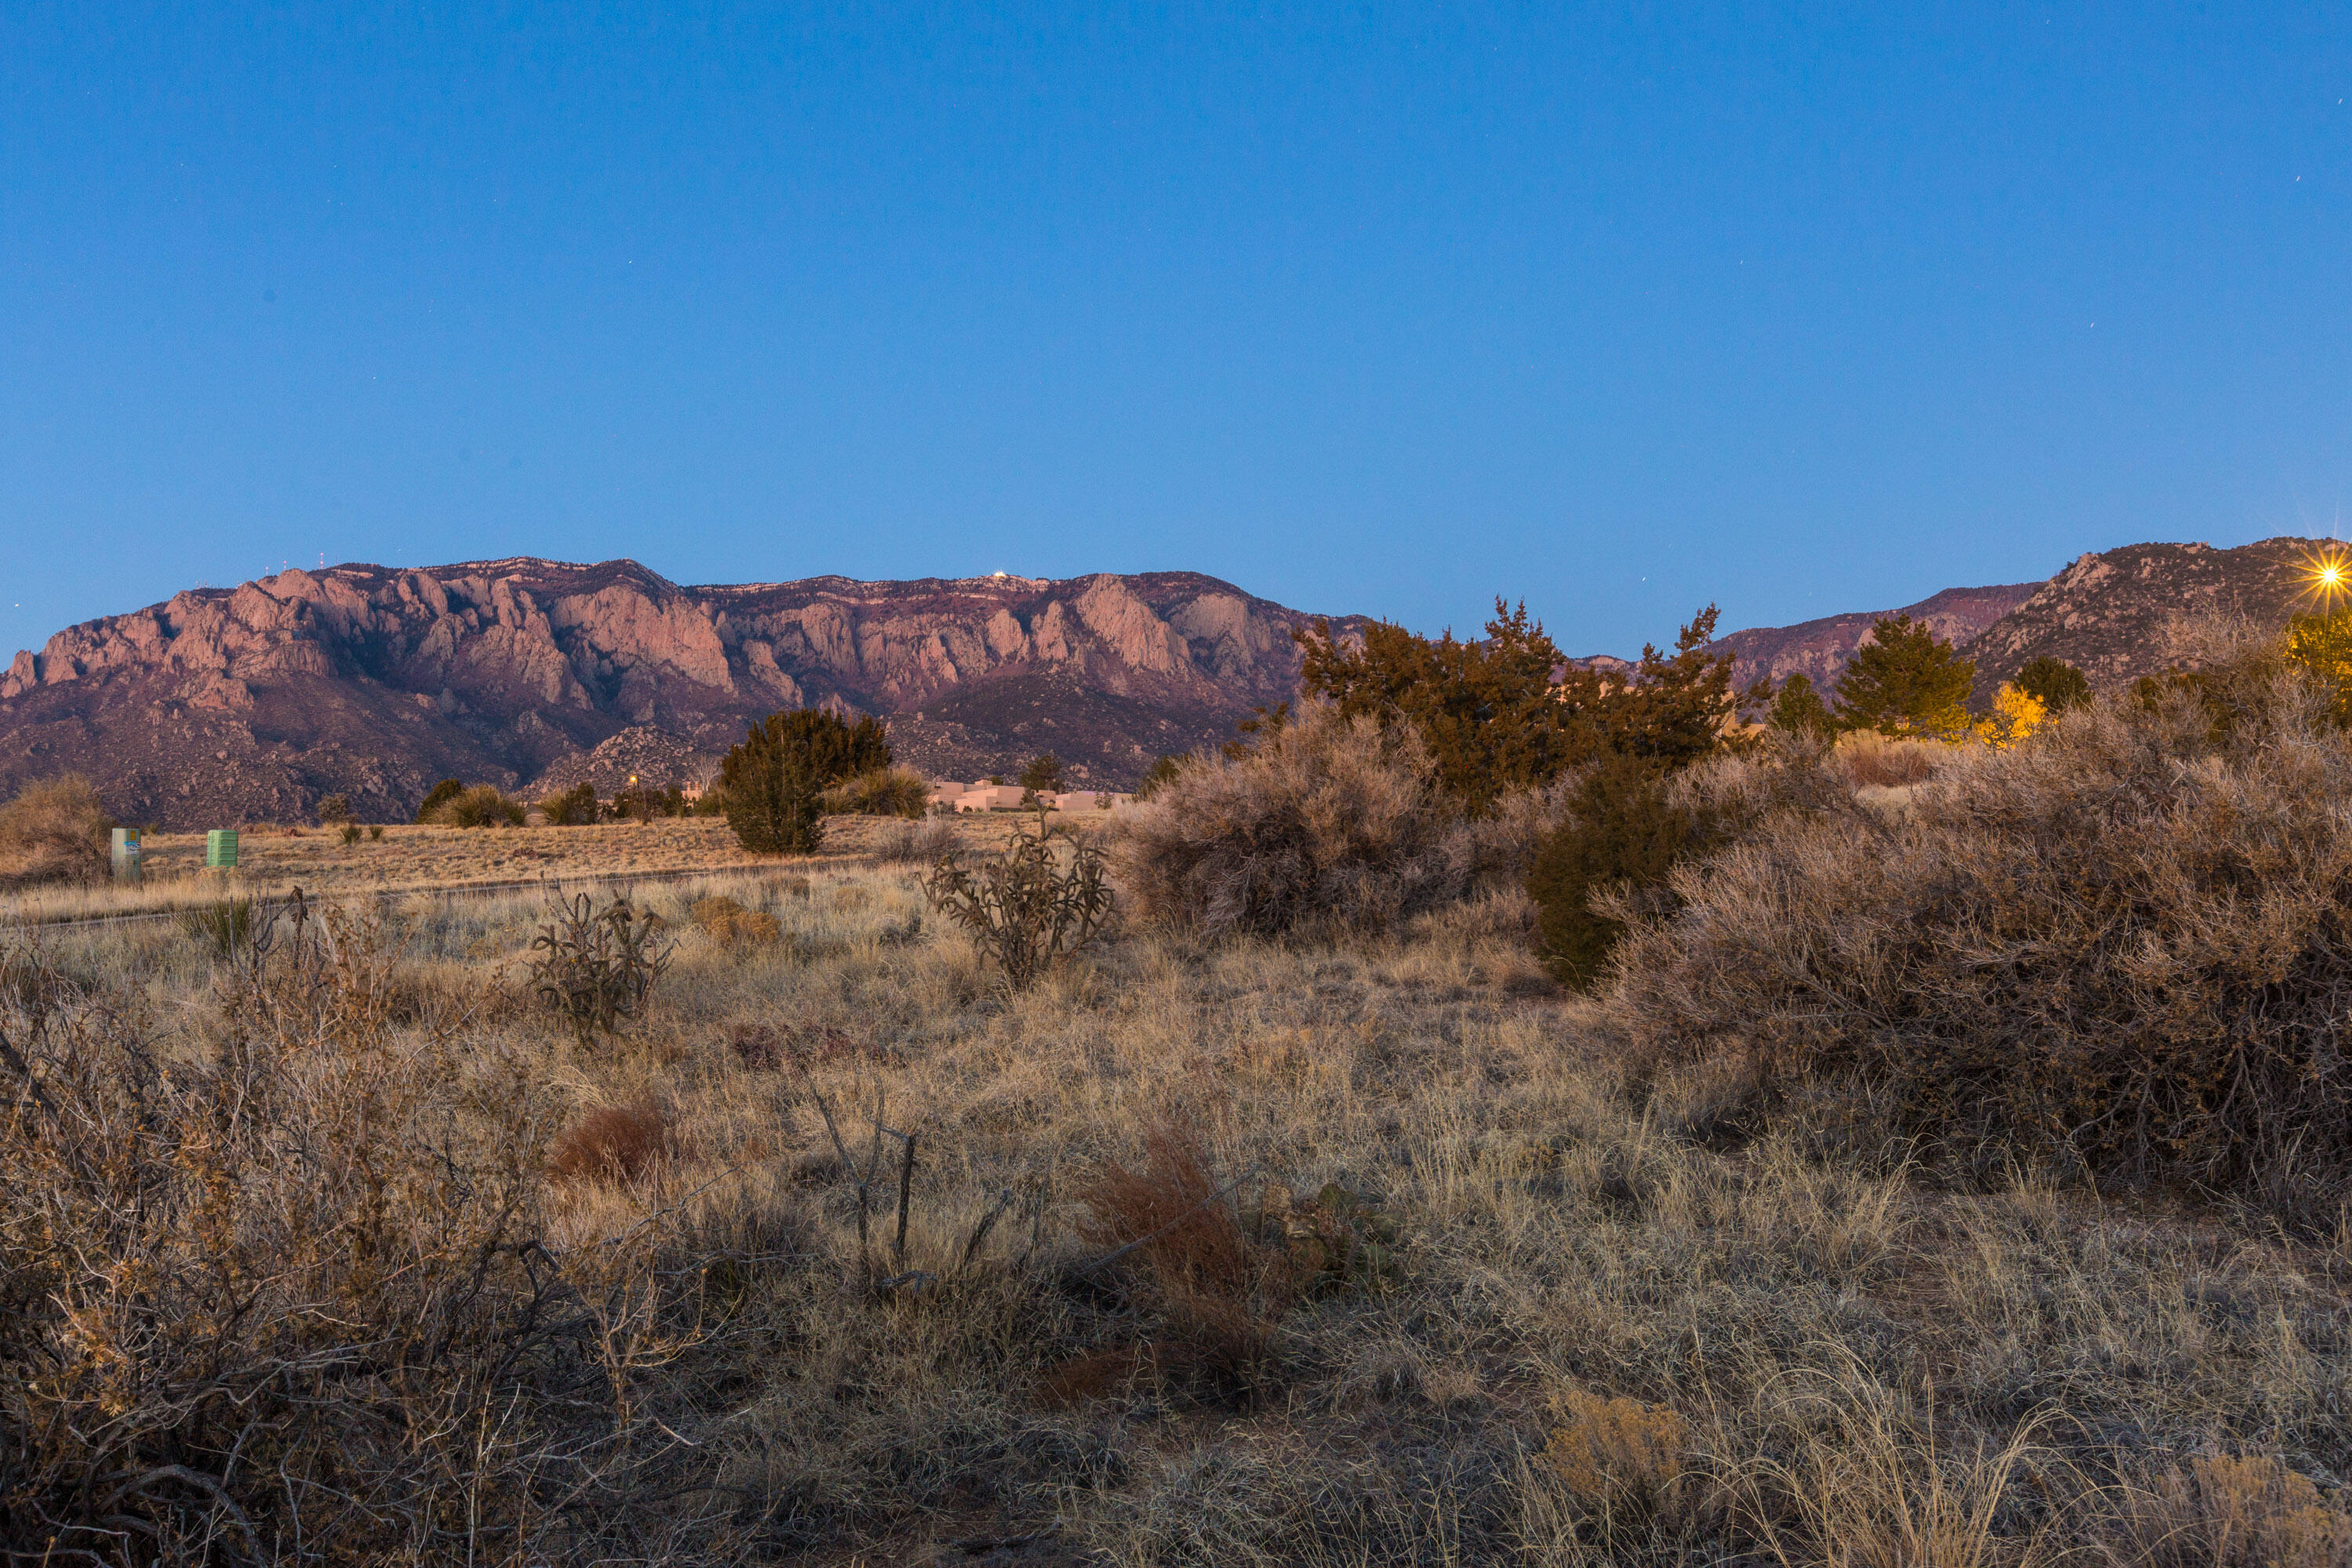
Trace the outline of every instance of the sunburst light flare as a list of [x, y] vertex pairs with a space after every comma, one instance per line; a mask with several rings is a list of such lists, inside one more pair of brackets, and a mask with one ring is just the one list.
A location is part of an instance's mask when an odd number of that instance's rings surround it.
[[2342, 547], [2331, 545], [2305, 557], [2303, 573], [2305, 596], [2316, 601], [2323, 608], [2332, 610], [2352, 589], [2352, 559]]

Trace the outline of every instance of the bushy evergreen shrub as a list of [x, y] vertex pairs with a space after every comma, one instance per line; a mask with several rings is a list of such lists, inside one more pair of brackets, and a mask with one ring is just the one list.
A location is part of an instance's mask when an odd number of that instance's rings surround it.
[[414, 820], [420, 825], [428, 823], [436, 811], [455, 797], [463, 793], [466, 787], [460, 780], [454, 778], [445, 778], [435, 784], [425, 797], [418, 808]]
[[1682, 629], [1672, 656], [1648, 646], [1632, 675], [1571, 666], [1537, 621], [1498, 599], [1484, 641], [1431, 640], [1383, 622], [1366, 628], [1360, 647], [1337, 637], [1327, 621], [1295, 635], [1302, 649], [1302, 688], [1333, 702], [1344, 717], [1373, 716], [1384, 724], [1407, 724], [1422, 738], [1444, 792], [1476, 816], [1514, 792], [1547, 786], [1570, 769], [1612, 752], [1648, 757], [1671, 768], [1708, 753], [1718, 746], [1736, 704], [1730, 688], [1732, 655], [1708, 652], [1717, 613], [1709, 605]]
[[852, 727], [828, 710], [807, 710], [772, 714], [751, 726], [745, 739], [724, 759], [720, 781], [725, 814], [742, 847], [758, 854], [809, 854], [816, 851], [822, 837], [823, 794], [830, 784], [858, 774], [889, 769], [892, 758], [881, 725], [869, 715]]
[[1670, 907], [1674, 898], [1667, 879], [1677, 863], [1716, 847], [1727, 830], [1724, 811], [1681, 790], [1664, 766], [1654, 760], [1618, 754], [1605, 758], [1582, 773], [1567, 794], [1559, 827], [1544, 842], [1528, 874], [1527, 890], [1537, 905], [1539, 946], [1548, 968], [1564, 983], [1582, 988], [1592, 984], [1623, 929], [1623, 921], [1592, 907], [1594, 895], [1614, 892], [1645, 912]]
[[1181, 771], [1189, 759], [1182, 755], [1163, 754], [1159, 756], [1137, 785], [1134, 796], [1138, 802], [1149, 801], [1160, 790], [1174, 780]]
[[419, 819], [428, 825], [462, 828], [521, 826], [527, 814], [521, 803], [508, 799], [494, 785], [483, 784], [464, 789], [446, 797]]
[[2042, 702], [2050, 712], [2054, 713], [2089, 705], [2094, 694], [2084, 671], [2054, 657], [2042, 655], [2021, 666], [2013, 682], [2018, 689]]
[[835, 784], [824, 793], [824, 810], [835, 814], [909, 818], [921, 818], [927, 808], [930, 786], [924, 776], [911, 769], [893, 767], [867, 771]]
[[599, 805], [593, 786], [583, 780], [568, 791], [544, 797], [538, 805], [551, 826], [573, 826], [593, 825], [597, 819]]
[[1790, 734], [1825, 740], [1835, 731], [1835, 721], [1828, 707], [1807, 676], [1800, 671], [1790, 674], [1781, 684], [1767, 712], [1766, 722], [1770, 728]]

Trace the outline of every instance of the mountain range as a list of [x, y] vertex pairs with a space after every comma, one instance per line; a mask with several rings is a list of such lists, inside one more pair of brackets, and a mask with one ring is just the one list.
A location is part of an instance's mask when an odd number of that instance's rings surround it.
[[[1051, 750], [1075, 782], [1129, 784], [1158, 757], [1228, 739], [1237, 718], [1296, 694], [1300, 659], [1290, 633], [1316, 618], [1197, 573], [865, 583], [834, 576], [772, 584], [679, 586], [632, 561], [582, 565], [519, 557], [419, 570], [358, 565], [285, 572], [229, 589], [188, 589], [160, 605], [68, 627], [0, 674], [0, 795], [61, 772], [89, 775], [117, 816], [174, 828], [307, 815], [325, 795], [345, 795], [362, 819], [404, 818], [436, 779], [453, 776], [536, 795], [585, 780], [607, 794], [634, 776], [656, 784], [705, 775], [751, 720], [779, 709], [815, 705], [884, 717], [898, 759], [935, 776], [982, 777]], [[2277, 539], [2227, 551], [2199, 544], [2141, 544], [2084, 557], [2045, 583], [1948, 590], [1905, 609], [1978, 658], [1979, 698], [2039, 653], [2057, 653], [2110, 689], [2169, 660], [2168, 627], [2184, 614], [2234, 613], [2271, 626], [2298, 607], [2316, 541]], [[1738, 683], [1801, 671], [1826, 689], [1882, 611], [1730, 633], [1714, 647], [1735, 654]], [[1342, 635], [1360, 631], [1364, 617], [1337, 616]]]
[[1052, 750], [1079, 782], [1131, 783], [1157, 756], [1229, 738], [1237, 717], [1296, 693], [1299, 656], [1289, 633], [1311, 618], [1195, 573], [862, 583], [835, 576], [773, 584], [682, 587], [630, 561], [579, 565], [522, 558], [412, 571], [362, 564], [284, 572], [229, 589], [184, 590], [166, 603], [74, 626], [16, 658], [0, 681], [0, 792], [58, 772], [85, 773], [118, 816], [169, 826], [298, 816], [339, 793], [367, 820], [404, 816], [438, 777], [453, 776], [538, 794], [587, 780], [607, 794], [635, 776], [659, 784], [704, 774], [752, 720], [780, 709], [817, 706], [887, 716], [898, 757], [935, 775], [977, 776]]

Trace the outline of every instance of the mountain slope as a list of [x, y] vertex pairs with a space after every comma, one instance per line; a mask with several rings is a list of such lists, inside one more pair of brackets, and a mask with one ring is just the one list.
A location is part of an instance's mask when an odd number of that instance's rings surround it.
[[1755, 628], [1730, 633], [1710, 646], [1711, 651], [1735, 653], [1734, 689], [1743, 690], [1761, 676], [1778, 682], [1792, 673], [1802, 673], [1826, 695], [1857, 647], [1868, 639], [1876, 619], [1899, 613], [1927, 623], [1940, 639], [1963, 646], [2028, 600], [2042, 584], [2023, 584], [1947, 590], [1903, 609], [1843, 614], [1783, 627]]
[[87, 773], [119, 815], [175, 826], [303, 813], [332, 793], [375, 819], [404, 815], [440, 775], [532, 789], [588, 778], [609, 790], [633, 772], [660, 783], [707, 769], [756, 716], [804, 704], [888, 716], [901, 758], [929, 771], [991, 772], [1036, 750], [1056, 750], [1076, 778], [1129, 783], [1158, 755], [1224, 735], [1253, 706], [1295, 694], [1299, 659], [1288, 633], [1311, 618], [1196, 573], [863, 583], [831, 576], [793, 583], [682, 587], [630, 561], [579, 565], [524, 558], [415, 571], [359, 564], [284, 573], [229, 590], [184, 591], [165, 604], [69, 627], [0, 675], [0, 794], [60, 771]]
[[2283, 626], [2291, 616], [2316, 610], [2309, 590], [2310, 563], [2323, 551], [2339, 548], [2326, 541], [2280, 537], [2222, 551], [2202, 543], [2144, 543], [2082, 556], [1965, 647], [1979, 666], [1974, 699], [1981, 704], [2027, 661], [2046, 654], [2083, 668], [2095, 689], [2113, 690], [2172, 662], [2176, 628], [2184, 621], [2236, 616], [2266, 631]]

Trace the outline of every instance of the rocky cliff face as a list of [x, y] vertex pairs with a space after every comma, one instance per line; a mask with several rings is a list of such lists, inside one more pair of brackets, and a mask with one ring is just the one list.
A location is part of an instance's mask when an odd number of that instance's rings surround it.
[[2031, 597], [2042, 584], [2024, 584], [1946, 590], [1902, 609], [1838, 615], [1784, 627], [1757, 628], [1730, 633], [1711, 645], [1712, 651], [1735, 653], [1734, 689], [1744, 690], [1759, 679], [1768, 677], [1777, 683], [1791, 673], [1803, 673], [1826, 698], [1857, 647], [1868, 639], [1876, 620], [1899, 612], [1927, 623], [1940, 640], [1965, 646]]
[[1159, 754], [1227, 737], [1236, 716], [1295, 693], [1299, 661], [1289, 631], [1309, 618], [1206, 576], [1178, 573], [1053, 581], [1009, 577], [871, 584], [841, 579], [683, 588], [629, 561], [584, 565], [518, 559], [405, 572], [363, 565], [288, 572], [230, 590], [186, 591], [163, 605], [68, 628], [0, 676], [0, 792], [63, 771], [85, 772], [125, 817], [177, 826], [303, 813], [337, 792], [375, 819], [404, 816], [441, 775], [535, 790], [588, 779], [609, 790], [633, 773], [661, 783], [706, 770], [756, 716], [814, 703], [887, 717], [900, 758], [937, 774], [977, 776], [1050, 748], [1082, 779], [1129, 784]]
[[2040, 656], [2055, 656], [2083, 669], [2095, 689], [2109, 691], [2172, 663], [2184, 625], [2218, 617], [2239, 617], [2263, 631], [2281, 628], [2292, 616], [2320, 610], [2311, 593], [2310, 564], [2324, 552], [2340, 550], [2330, 542], [2283, 536], [2224, 551], [2201, 543], [2143, 543], [2080, 557], [1965, 647], [1978, 665], [1976, 700], [1983, 701], [2026, 662]]

